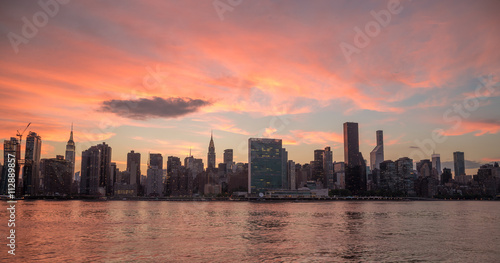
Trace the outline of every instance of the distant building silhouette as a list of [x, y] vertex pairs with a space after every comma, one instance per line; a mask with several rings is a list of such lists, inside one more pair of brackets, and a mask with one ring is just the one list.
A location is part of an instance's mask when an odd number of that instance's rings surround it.
[[376, 138], [377, 144], [370, 154], [370, 167], [372, 171], [376, 169], [380, 169], [380, 163], [384, 161], [384, 153], [383, 136], [383, 132], [382, 130], [378, 130], [377, 132], [376, 130]]
[[224, 163], [233, 163], [233, 149], [225, 149], [224, 152]]
[[147, 172], [146, 196], [156, 197], [160, 197], [164, 196], [163, 192], [165, 188], [163, 182], [163, 158], [161, 154], [157, 153], [151, 153], [149, 157], [148, 167]]
[[248, 142], [248, 193], [262, 193], [266, 190], [281, 189], [283, 188], [283, 156], [282, 139], [254, 138], [250, 138]]
[[80, 194], [85, 195], [105, 195], [109, 196], [113, 194], [113, 181], [111, 167], [111, 159], [112, 149], [105, 143], [92, 146], [88, 149], [82, 152], [81, 178], [80, 187]]
[[316, 150], [314, 150], [314, 158], [311, 164], [312, 166], [312, 176], [311, 180], [317, 182], [321, 182], [322, 185], [324, 181], [323, 158], [324, 156], [324, 150], [320, 149]]
[[452, 179], [452, 176], [451, 169], [445, 168], [443, 170], [441, 184], [443, 184], [443, 185], [447, 183], [450, 183]]
[[453, 153], [454, 161], [454, 168], [455, 178], [458, 176], [465, 175], [465, 163], [464, 152], [460, 152], [458, 151]]
[[442, 173], [441, 167], [441, 163], [440, 154], [434, 154], [436, 153], [432, 154], [432, 166], [433, 172], [434, 170], [437, 175], [439, 179]]
[[127, 154], [127, 166], [126, 171], [130, 173], [130, 178], [128, 182], [128, 184], [132, 185], [136, 185], [138, 187], [140, 186], [141, 166], [141, 154], [137, 153], [132, 150], [132, 151]]
[[61, 154], [55, 157], [57, 158], [41, 159], [41, 164], [40, 168], [43, 181], [43, 196], [68, 196], [71, 194], [72, 184], [73, 182], [72, 169], [74, 169], [74, 165], [69, 160], [65, 160]]
[[366, 164], [361, 153], [359, 150], [359, 142], [358, 123], [346, 122], [343, 127], [344, 133], [344, 147], [345, 169], [345, 188], [349, 190], [354, 194], [358, 194], [363, 191], [366, 191]]
[[333, 152], [331, 151], [331, 147], [328, 146], [324, 148], [323, 155], [323, 159], [322, 163], [323, 167], [323, 184], [324, 188], [333, 189], [334, 189], [335, 180], [334, 176], [333, 157]]
[[40, 169], [41, 149], [41, 145], [42, 141], [40, 136], [36, 133], [30, 131], [26, 139], [25, 162], [23, 170], [23, 191], [24, 195], [31, 196], [36, 196], [40, 194]]
[[213, 134], [212, 132], [208, 149], [207, 160], [207, 170], [213, 169], [216, 168], [216, 156], [214, 143], [213, 138]]
[[[0, 192], [2, 195], [13, 194], [17, 197], [21, 197], [20, 178], [20, 164], [19, 160], [21, 159], [21, 147], [19, 142], [17, 138], [11, 136], [10, 140], [4, 140], [4, 163], [3, 161], [4, 167], [2, 173], [0, 185]], [[14, 156], [15, 162], [14, 160], [15, 167], [14, 172], [15, 176], [14, 179], [15, 189], [9, 189], [8, 184], [9, 186], [9, 182], [8, 171], [8, 164], [9, 164], [8, 160], [13, 158], [8, 157], [9, 155]]]
[[76, 148], [75, 143], [73, 139], [73, 125], [72, 123], [71, 128], [70, 137], [68, 141], [66, 146], [65, 159], [71, 163], [71, 176], [72, 180], [75, 180], [74, 176], [75, 172], [75, 164]]

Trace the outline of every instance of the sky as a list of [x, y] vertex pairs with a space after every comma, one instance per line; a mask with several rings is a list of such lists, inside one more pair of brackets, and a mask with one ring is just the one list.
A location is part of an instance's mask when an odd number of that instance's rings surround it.
[[465, 151], [467, 174], [475, 174], [479, 165], [500, 160], [500, 15], [500, 1], [268, 1], [252, 0], [142, 1], [22, 1], [6, 0], [0, 2], [0, 140], [9, 139], [31, 122], [28, 131], [37, 132], [42, 138], [42, 158], [53, 158], [64, 153], [73, 122], [77, 155], [76, 171], [80, 169], [81, 151], [104, 141], [112, 147], [112, 159], [122, 171], [126, 168], [126, 155], [131, 149], [141, 153], [142, 170], [145, 174], [148, 153], [160, 153], [164, 156], [186, 157], [191, 150], [193, 157], [206, 159], [211, 130], [213, 134], [218, 162], [222, 162], [224, 149], [234, 149], [235, 162], [247, 162], [247, 144], [250, 137], [281, 138], [290, 159], [302, 164], [312, 161], [314, 150], [332, 146], [335, 161], [343, 161], [343, 122], [359, 122], [360, 150], [369, 163], [369, 153], [376, 145], [375, 130], [384, 130], [385, 159], [392, 160], [407, 156], [417, 161], [430, 158], [433, 152], [441, 154], [442, 167], [452, 168], [453, 151]]

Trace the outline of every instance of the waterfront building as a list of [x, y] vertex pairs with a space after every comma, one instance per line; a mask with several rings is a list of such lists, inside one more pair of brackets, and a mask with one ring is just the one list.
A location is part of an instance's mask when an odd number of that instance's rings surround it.
[[42, 192], [44, 196], [68, 196], [71, 194], [73, 178], [72, 172], [74, 168], [73, 163], [69, 160], [65, 160], [65, 156], [59, 155], [55, 158], [41, 159], [40, 166], [42, 181], [43, 182], [42, 187], [43, 191]]
[[377, 144], [370, 154], [370, 167], [372, 171], [376, 169], [380, 169], [380, 163], [384, 161], [384, 153], [383, 136], [383, 132], [382, 130], [378, 130], [377, 132], [376, 130], [376, 140]]
[[455, 178], [458, 176], [467, 174], [465, 172], [465, 163], [464, 152], [460, 152], [458, 151], [453, 153], [454, 163], [454, 173]]
[[248, 142], [248, 193], [262, 193], [266, 190], [283, 189], [283, 160], [282, 139], [257, 138], [250, 138]]
[[76, 151], [76, 147], [75, 143], [73, 139], [73, 125], [72, 123], [71, 128], [70, 137], [66, 145], [65, 158], [65, 160], [69, 161], [71, 164], [71, 174], [72, 180], [75, 180], [74, 176], [75, 172], [75, 163]]
[[207, 170], [215, 169], [216, 167], [216, 156], [214, 143], [213, 138], [213, 133], [211, 133], [211, 137], [208, 149], [207, 160]]
[[81, 178], [80, 187], [80, 193], [83, 195], [92, 195], [111, 196], [113, 193], [113, 180], [111, 172], [111, 159], [112, 149], [107, 144], [103, 142], [104, 143], [93, 146], [82, 152]]
[[[20, 167], [21, 151], [21, 147], [19, 142], [17, 138], [11, 136], [10, 140], [4, 140], [4, 168], [1, 175], [0, 188], [0, 194], [5, 195], [9, 194], [13, 194], [17, 197], [21, 197], [22, 190], [20, 184]], [[14, 181], [15, 189], [9, 188], [9, 184], [13, 185], [12, 184], [12, 179], [10, 183], [9, 181], [8, 170], [10, 162], [8, 161], [13, 158], [8, 156], [13, 156], [14, 162]]]
[[359, 151], [359, 142], [358, 123], [347, 122], [343, 124], [344, 136], [344, 147], [345, 169], [345, 187], [353, 193], [358, 194], [366, 190], [366, 164], [362, 155]]
[[27, 196], [36, 196], [40, 194], [40, 170], [41, 148], [41, 137], [36, 133], [30, 131], [26, 139], [25, 160], [23, 171], [23, 194]]

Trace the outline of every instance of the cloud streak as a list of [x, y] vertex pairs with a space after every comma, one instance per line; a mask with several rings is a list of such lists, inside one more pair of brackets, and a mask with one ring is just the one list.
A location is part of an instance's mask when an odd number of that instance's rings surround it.
[[103, 101], [100, 109], [101, 111], [113, 113], [119, 116], [139, 120], [145, 120], [153, 118], [174, 118], [183, 116], [197, 111], [201, 108], [205, 106], [211, 105], [211, 102], [199, 99], [183, 98], [168, 98], [166, 99], [158, 97], [153, 97], [152, 99], [144, 98], [136, 100], [114, 100]]

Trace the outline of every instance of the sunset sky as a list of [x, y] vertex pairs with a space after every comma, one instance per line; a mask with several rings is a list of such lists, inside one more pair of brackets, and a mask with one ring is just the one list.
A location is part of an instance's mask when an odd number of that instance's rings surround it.
[[[125, 170], [127, 153], [131, 150], [142, 153], [142, 173], [145, 173], [148, 151], [185, 158], [191, 147], [193, 156], [205, 160], [212, 129], [218, 162], [222, 162], [223, 149], [233, 148], [236, 162], [247, 162], [248, 137], [282, 138], [290, 159], [301, 164], [313, 160], [313, 150], [332, 146], [335, 161], [343, 161], [343, 122], [359, 122], [361, 153], [369, 161], [369, 152], [375, 147], [375, 130], [384, 130], [385, 159], [396, 159], [407, 155], [416, 161], [430, 157], [429, 148], [441, 155], [442, 167], [452, 168], [453, 151], [465, 151], [467, 174], [474, 174], [480, 164], [500, 160], [500, 1], [403, 1], [392, 4], [388, 1], [266, 1], [255, 0], [157, 1], [42, 1], [52, 3], [47, 8], [34, 1], [8, 1], [0, 1], [0, 138], [2, 143], [31, 122], [29, 130], [39, 133], [42, 138], [42, 158], [51, 158], [64, 153], [72, 121], [77, 148], [76, 171], [80, 170], [81, 151], [104, 141], [113, 148], [112, 160]], [[437, 128], [446, 136], [438, 142], [432, 137]], [[356, 28], [367, 34], [361, 47]], [[357, 51], [347, 55], [343, 50], [348, 45]], [[384, 25], [377, 22], [376, 14], [390, 14], [378, 17]], [[433, 141], [435, 148], [423, 142]]]

